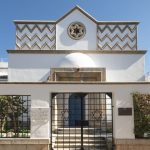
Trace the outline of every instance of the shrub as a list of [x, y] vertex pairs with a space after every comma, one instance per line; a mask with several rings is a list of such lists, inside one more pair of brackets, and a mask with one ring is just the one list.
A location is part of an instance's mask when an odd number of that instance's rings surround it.
[[133, 92], [133, 96], [134, 112], [134, 120], [135, 128], [134, 126], [135, 137], [139, 138], [144, 137], [144, 133], [149, 133], [150, 131], [150, 94], [134, 93]]

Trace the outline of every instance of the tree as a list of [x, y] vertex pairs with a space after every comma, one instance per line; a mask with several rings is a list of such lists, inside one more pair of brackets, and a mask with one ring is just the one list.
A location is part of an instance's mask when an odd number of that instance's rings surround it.
[[12, 124], [13, 130], [16, 136], [17, 134], [18, 136], [19, 130], [19, 117], [25, 113], [27, 112], [27, 107], [26, 109], [23, 105], [25, 101], [22, 100], [22, 96], [0, 96], [0, 131], [3, 132], [5, 131], [6, 124], [9, 119]]

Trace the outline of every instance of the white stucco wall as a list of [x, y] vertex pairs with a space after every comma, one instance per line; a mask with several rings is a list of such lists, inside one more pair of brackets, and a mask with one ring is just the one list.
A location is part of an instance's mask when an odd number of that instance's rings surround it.
[[[96, 34], [97, 32], [97, 25], [86, 16], [77, 9], [70, 14], [62, 20], [56, 24], [56, 50], [96, 50], [97, 48], [97, 38]], [[79, 40], [74, 40], [69, 37], [67, 31], [68, 27], [72, 22], [76, 22], [76, 21], [84, 24], [86, 29], [86, 33], [84, 37], [85, 38], [83, 38]]]
[[[145, 93], [149, 93], [150, 89], [150, 84], [133, 84], [135, 83], [129, 84], [108, 83], [94, 84], [51, 84], [40, 84], [42, 83], [36, 84], [4, 84], [0, 83], [0, 95], [5, 95], [9, 94], [10, 95], [21, 94], [26, 95], [24, 94], [31, 95], [31, 115], [37, 108], [37, 114], [36, 114], [39, 118], [32, 116], [31, 117], [31, 138], [49, 138], [50, 136], [50, 100], [51, 102], [50, 94], [54, 92], [112, 92], [113, 96], [112, 101], [113, 99], [113, 126], [114, 138], [119, 139], [134, 139], [134, 114], [131, 116], [119, 116], [118, 113], [118, 109], [119, 107], [124, 108], [129, 107], [133, 108], [133, 103], [131, 93], [138, 91], [139, 92]], [[44, 121], [40, 121], [39, 109], [43, 111], [47, 112], [47, 114]], [[42, 115], [41, 118], [42, 120]]]
[[0, 62], [0, 75], [7, 75], [8, 73], [8, 62]]
[[[67, 66], [60, 65], [66, 62], [66, 56], [70, 55], [68, 54], [20, 54], [9, 54], [9, 81], [17, 81], [15, 82], [24, 81], [46, 81], [48, 77], [50, 74], [50, 68], [54, 68], [65, 67]], [[91, 54], [87, 54], [91, 60], [93, 60], [95, 67], [100, 68], [106, 68], [106, 81], [137, 81], [143, 81], [144, 79], [144, 54], [105, 54], [89, 53]], [[77, 67], [76, 64], [77, 64], [81, 65], [78, 67], [85, 67], [85, 64], [87, 64], [86, 68], [87, 67], [91, 67], [90, 63], [88, 66], [89, 61], [86, 62], [88, 63], [77, 63], [79, 62], [72, 64], [73, 63], [68, 64], [68, 67]], [[79, 57], [77, 60], [83, 61], [83, 60], [82, 56], [80, 60]]]

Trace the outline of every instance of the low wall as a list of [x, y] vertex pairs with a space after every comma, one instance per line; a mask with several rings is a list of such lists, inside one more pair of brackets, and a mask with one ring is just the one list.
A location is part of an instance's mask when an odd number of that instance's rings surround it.
[[115, 141], [115, 150], [150, 150], [150, 139], [118, 139], [116, 140]]
[[50, 140], [48, 139], [17, 139], [19, 138], [15, 139], [14, 138], [10, 139], [0, 139], [0, 150], [49, 150], [49, 146]]
[[[12, 138], [8, 139], [2, 139], [1, 137], [0, 142], [0, 150], [49, 150], [50, 139], [17, 139]], [[150, 150], [150, 139], [116, 139], [114, 142], [115, 146], [115, 150]]]
[[[31, 136], [30, 136], [33, 140], [34, 138], [43, 139], [49, 139], [50, 136], [51, 138], [51, 106], [50, 108], [51, 102], [51, 95], [52, 93], [71, 92], [79, 93], [84, 92], [82, 93], [97, 92], [111, 92], [112, 94], [113, 112], [113, 137], [116, 139], [133, 139], [135, 138], [134, 131], [134, 120], [133, 105], [133, 101], [131, 93], [137, 92], [144, 93], [149, 93], [150, 91], [150, 82], [130, 82], [126, 83], [126, 82], [122, 83], [118, 82], [119, 83], [109, 82], [82, 82], [84, 83], [78, 82], [36, 82], [27, 82], [29, 83], [23, 82], [17, 82], [6, 82], [4, 83], [0, 83], [0, 95], [30, 95], [31, 97]], [[119, 115], [119, 108], [128, 108], [132, 109], [132, 115]]]

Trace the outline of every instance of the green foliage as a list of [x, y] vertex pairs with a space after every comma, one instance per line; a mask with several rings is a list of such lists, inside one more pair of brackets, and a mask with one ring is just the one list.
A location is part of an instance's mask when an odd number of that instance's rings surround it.
[[144, 137], [144, 133], [149, 133], [150, 131], [150, 94], [133, 93], [133, 97], [134, 109], [134, 119], [135, 127], [134, 129], [135, 135], [137, 138]]
[[21, 129], [19, 132], [22, 133], [29, 133], [30, 131], [26, 128]]
[[[16, 136], [18, 134], [19, 126], [19, 117], [28, 111], [27, 110], [24, 106], [23, 107], [24, 102], [21, 98], [21, 96], [0, 96], [0, 131], [3, 132], [7, 132], [12, 129]], [[9, 122], [11, 122], [13, 123], [13, 128], [11, 129], [6, 128], [6, 125], [8, 122], [8, 120], [10, 120]]]

